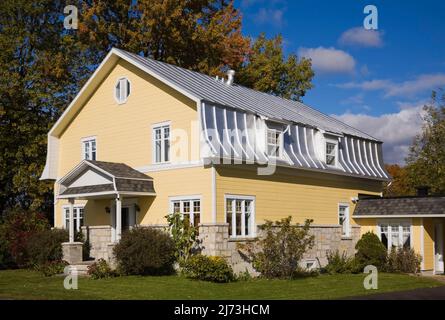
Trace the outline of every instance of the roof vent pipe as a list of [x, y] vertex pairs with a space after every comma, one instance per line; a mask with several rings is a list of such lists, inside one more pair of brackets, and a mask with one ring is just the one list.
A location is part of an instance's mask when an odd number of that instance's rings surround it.
[[227, 78], [228, 76], [226, 84], [228, 85], [232, 85], [234, 81], [235, 72], [236, 71], [231, 69], [227, 71]]

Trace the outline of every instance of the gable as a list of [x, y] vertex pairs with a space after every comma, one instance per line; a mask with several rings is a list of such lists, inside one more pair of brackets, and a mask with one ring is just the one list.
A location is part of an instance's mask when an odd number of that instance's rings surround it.
[[[168, 81], [153, 76], [136, 63], [129, 63], [117, 50], [113, 49], [107, 56], [53, 127], [48, 134], [48, 146], [46, 163], [41, 179], [56, 179], [64, 174], [80, 161], [80, 144], [79, 139], [91, 136], [97, 136], [97, 142], [101, 144], [100, 148], [110, 154], [99, 154], [102, 160], [122, 162], [124, 157], [114, 157], [113, 153], [117, 153], [114, 146], [106, 146], [112, 143], [111, 134], [117, 138], [115, 142], [126, 146], [130, 140], [134, 147], [133, 137], [140, 134], [149, 139], [146, 133], [140, 131], [149, 128], [151, 123], [158, 121], [175, 120], [175, 125], [189, 132], [191, 120], [197, 118], [197, 99], [181, 90], [170, 85]], [[117, 79], [123, 76], [128, 77], [131, 82], [132, 91], [127, 103], [119, 105], [114, 98], [114, 89]], [[128, 163], [138, 166], [146, 165], [148, 160], [142, 161], [151, 155], [145, 152], [132, 158], [138, 163]], [[145, 140], [138, 143], [149, 143]]]
[[86, 170], [81, 174], [72, 182], [68, 184], [67, 183], [67, 187], [81, 187], [86, 186], [101, 185], [113, 183], [113, 182], [112, 178], [98, 171], [91, 168], [90, 168]]

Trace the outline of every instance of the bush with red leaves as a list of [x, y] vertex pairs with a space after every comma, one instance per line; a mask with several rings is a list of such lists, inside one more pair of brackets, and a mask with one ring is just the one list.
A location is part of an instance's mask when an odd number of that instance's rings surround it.
[[16, 209], [4, 214], [0, 226], [0, 268], [22, 267], [26, 266], [28, 262], [26, 250], [28, 242], [31, 236], [36, 233], [50, 228], [48, 221], [43, 214], [29, 211]]

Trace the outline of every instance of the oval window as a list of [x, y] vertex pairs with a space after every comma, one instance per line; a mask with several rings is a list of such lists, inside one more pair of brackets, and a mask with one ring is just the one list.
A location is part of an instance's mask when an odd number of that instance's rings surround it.
[[119, 78], [117, 82], [115, 88], [115, 98], [118, 103], [121, 104], [126, 102], [131, 92], [131, 86], [129, 80], [126, 78]]

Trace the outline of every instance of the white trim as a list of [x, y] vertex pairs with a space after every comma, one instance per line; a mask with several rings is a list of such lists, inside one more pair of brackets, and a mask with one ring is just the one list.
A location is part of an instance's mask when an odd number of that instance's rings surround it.
[[[407, 225], [408, 224], [409, 224], [410, 232], [410, 248], [414, 248], [413, 229], [413, 224], [412, 219], [407, 218], [403, 219], [395, 219], [387, 218], [385, 219], [380, 219], [376, 221], [377, 223], [377, 234], [380, 240], [381, 240], [381, 224], [387, 224], [388, 226], [388, 233], [390, 232], [390, 224], [399, 224], [399, 242], [403, 242], [403, 224]], [[390, 251], [392, 247], [392, 245], [391, 240], [392, 242], [391, 236], [388, 234], [388, 251]]]
[[389, 178], [388, 177], [385, 173], [381, 166], [378, 154], [377, 143], [374, 143], [375, 148], [375, 152], [377, 165], [381, 172], [385, 178]]
[[214, 166], [212, 164], [211, 171], [211, 189], [212, 195], [211, 193], [212, 199], [212, 219], [213, 223], [216, 223], [217, 221], [217, 213], [216, 194], [216, 170]]
[[98, 192], [92, 193], [73, 194], [67, 195], [59, 195], [58, 198], [59, 199], [79, 198], [83, 197], [85, 198], [98, 196], [113, 195], [118, 195], [118, 194], [122, 195], [147, 196], [156, 196], [156, 193], [150, 192], [141, 192], [121, 191], [117, 191], [113, 190], [113, 191]]
[[[120, 76], [116, 81], [116, 82], [113, 88], [114, 90], [113, 94], [116, 102], [119, 105], [125, 104], [128, 100], [128, 99], [132, 92], [132, 86], [131, 82], [127, 76]], [[125, 89], [127, 89], [125, 93], [126, 96], [124, 100], [119, 100], [116, 95], [116, 87], [120, 82], [122, 80], [126, 80], [128, 83], [128, 87], [127, 84]], [[130, 93], [127, 95], [128, 88], [130, 88]], [[122, 90], [121, 87], [120, 90]]]
[[245, 208], [244, 201], [247, 200], [252, 202], [251, 206], [251, 212], [252, 216], [251, 225], [252, 235], [245, 235], [245, 219], [242, 217], [241, 222], [241, 227], [242, 235], [236, 236], [233, 235], [234, 231], [236, 234], [236, 219], [231, 218], [232, 230], [232, 234], [229, 234], [229, 240], [244, 239], [256, 238], [256, 196], [244, 195], [228, 194], [224, 194], [224, 221], [227, 222], [227, 199], [235, 200], [232, 203], [232, 215], [236, 213], [236, 200], [243, 200], [242, 201], [242, 216], [245, 214]]
[[[213, 115], [213, 119], [215, 128], [215, 131], [216, 139], [221, 147], [225, 155], [229, 155], [229, 154], [226, 149], [225, 149], [223, 144], [220, 139], [218, 129], [217, 119], [216, 114], [216, 107], [214, 106], [212, 106]], [[224, 131], [224, 128], [221, 130]]]
[[[367, 155], [366, 146], [366, 141], [363, 140], [364, 158], [365, 156], [366, 164], [374, 176], [377, 177], [377, 176], [373, 170], [372, 169], [369, 163]], [[371, 156], [372, 158], [372, 155]]]
[[367, 169], [363, 161], [361, 153], [360, 140], [361, 139], [357, 139], [357, 143], [359, 158], [360, 163], [362, 167], [363, 167], [369, 177], [371, 175]]
[[[98, 151], [97, 153], [98, 148], [97, 137], [95, 136], [89, 136], [91, 137], [87, 137], [81, 138], [81, 159], [84, 160], [88, 161], [89, 160], [93, 161], [97, 161], [98, 157]], [[85, 148], [88, 142], [89, 146], [89, 154], [88, 152], [89, 159], [86, 159], [85, 156], [86, 151]], [[95, 144], [95, 156], [93, 160], [92, 158], [93, 153], [92, 148], [92, 144], [93, 140]]]
[[180, 202], [180, 214], [184, 216], [184, 202], [189, 202], [189, 206], [190, 211], [188, 213], [190, 217], [190, 222], [194, 225], [194, 201], [199, 201], [200, 211], [199, 210], [200, 218], [199, 216], [200, 221], [199, 221], [198, 225], [201, 224], [201, 221], [203, 217], [203, 208], [202, 195], [183, 195], [181, 196], [169, 196], [169, 214], [173, 214], [174, 212], [174, 207], [173, 203], [176, 202]]
[[376, 218], [388, 219], [395, 218], [427, 218], [432, 217], [445, 218], [445, 214], [408, 214], [406, 215], [365, 215], [353, 216], [354, 219]]
[[421, 270], [425, 270], [425, 264], [424, 259], [425, 261], [424, 246], [424, 229], [423, 218], [421, 218], [420, 233], [420, 238], [421, 236], [420, 243], [420, 253], [422, 258], [421, 265]]
[[351, 160], [351, 158], [349, 154], [349, 149], [347, 137], [345, 136], [344, 138], [346, 150], [346, 153], [348, 161], [352, 169], [355, 173], [355, 174], [359, 174], [359, 173], [354, 166], [354, 165]]
[[383, 178], [383, 177], [379, 171], [377, 169], [374, 163], [372, 151], [372, 146], [371, 142], [368, 142], [369, 146], [369, 152], [371, 160], [371, 163], [376, 172], [378, 176]]
[[343, 227], [341, 224], [342, 228], [342, 237], [350, 237], [351, 235], [351, 219], [350, 208], [350, 204], [346, 202], [342, 202], [338, 203], [338, 209], [337, 214], [338, 220], [339, 222], [340, 214], [340, 207], [344, 207], [346, 208], [345, 212], [346, 234], [343, 235]]
[[224, 124], [225, 128], [223, 130], [223, 134], [225, 130], [227, 141], [233, 151], [235, 156], [238, 157], [239, 157], [239, 155], [232, 143], [230, 138], [229, 133], [227, 121], [227, 110], [225, 107], [223, 110], [224, 120]]
[[[283, 157], [284, 147], [284, 140], [283, 136], [284, 134], [284, 130], [282, 129], [280, 130], [273, 127], [269, 127], [266, 122], [265, 139], [265, 147], [266, 155], [270, 158], [281, 159], [285, 158]], [[277, 147], [278, 147], [278, 155], [275, 155], [269, 154], [269, 143], [268, 138], [269, 132], [273, 132], [275, 134], [279, 133], [278, 134], [278, 144], [273, 145]]]
[[[152, 147], [152, 165], [166, 164], [170, 164], [172, 160], [171, 159], [171, 121], [165, 121], [157, 123], [151, 125], [151, 131], [152, 137], [151, 141]], [[155, 131], [159, 129], [161, 130], [161, 137], [160, 141], [161, 141], [160, 159], [159, 163], [156, 159], [156, 135]], [[165, 159], [165, 142], [166, 140], [164, 136], [165, 134], [165, 128], [168, 128], [169, 132], [169, 136], [168, 139], [169, 143], [168, 158], [167, 162]]]
[[308, 154], [310, 160], [311, 160], [315, 167], [316, 168], [318, 169], [318, 167], [310, 154], [310, 153], [307, 142], [307, 135], [306, 128], [304, 125], [303, 129], [304, 129], [303, 131], [304, 135], [304, 139], [306, 150]]
[[142, 173], [170, 170], [187, 168], [191, 168], [200, 167], [204, 165], [204, 161], [202, 160], [197, 160], [195, 161], [186, 162], [178, 163], [170, 163], [156, 164], [139, 167], [138, 167], [134, 169]]
[[238, 144], [239, 144], [242, 151], [245, 155], [247, 160], [248, 159], [250, 158], [247, 152], [244, 148], [242, 144], [241, 140], [239, 136], [239, 131], [237, 123], [237, 111], [235, 110], [233, 111], [234, 115], [234, 121], [235, 135], [237, 139]]
[[311, 167], [309, 163], [303, 154], [301, 149], [299, 133], [299, 126], [297, 125], [295, 125], [296, 133], [296, 137], [298, 149], [300, 155], [306, 163], [309, 168]]
[[[312, 147], [314, 154], [315, 155], [317, 159], [319, 164], [321, 165], [322, 169], [326, 169], [322, 162], [317, 155], [316, 145], [315, 132], [314, 134], [315, 130], [314, 128], [311, 128], [312, 143]], [[337, 150], [338, 148], [338, 140], [337, 142]], [[343, 168], [341, 169], [344, 171], [346, 171]]]
[[[68, 210], [68, 222], [70, 217], [69, 218], [70, 212], [69, 212], [71, 205], [69, 204], [67, 205], [63, 205], [62, 208], [62, 220], [63, 222], [62, 229], [66, 229], [66, 221], [67, 219], [65, 210]], [[78, 216], [76, 217], [75, 218], [73, 214], [74, 224], [74, 230], [77, 232], [81, 231], [81, 227], [79, 223], [80, 217], [79, 218], [80, 211], [77, 211], [76, 215]], [[84, 225], [85, 223], [85, 208], [86, 204], [82, 203], [80, 204], [74, 204], [73, 206], [73, 210], [79, 209], [83, 209], [83, 215]]]
[[[330, 168], [339, 168], [339, 145], [338, 140], [334, 139], [324, 136], [324, 142], [323, 147], [324, 147], [323, 151], [324, 159], [323, 159], [326, 164], [327, 167]], [[326, 151], [328, 142], [329, 143], [335, 145], [335, 149], [334, 147], [335, 155], [334, 153], [335, 160], [333, 165], [328, 164], [326, 160], [328, 155]], [[342, 168], [344, 172], [346, 171]]]

